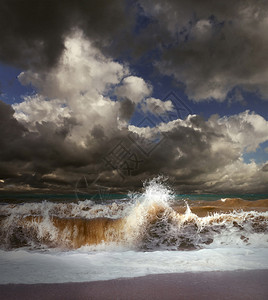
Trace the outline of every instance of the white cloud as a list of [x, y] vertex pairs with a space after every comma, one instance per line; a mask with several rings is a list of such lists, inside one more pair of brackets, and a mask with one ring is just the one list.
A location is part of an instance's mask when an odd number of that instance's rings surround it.
[[175, 110], [174, 109], [174, 107], [171, 101], [170, 100], [164, 101], [159, 100], [161, 99], [158, 99], [151, 97], [146, 99], [145, 99], [142, 104], [142, 110], [145, 112], [150, 112], [157, 115], [161, 115], [167, 112]]
[[203, 19], [204, 20], [199, 20], [195, 25], [192, 30], [191, 33], [193, 37], [199, 40], [202, 40], [210, 38], [212, 33], [213, 33], [212, 28], [212, 26], [209, 20]]
[[116, 62], [111, 59], [106, 57], [96, 48], [92, 45], [90, 41], [84, 38], [81, 32], [76, 32], [66, 39], [65, 45], [66, 49], [58, 65], [51, 70], [37, 73], [31, 71], [23, 72], [19, 75], [19, 79], [22, 84], [32, 84], [40, 93], [26, 98], [23, 103], [12, 105], [16, 112], [15, 117], [19, 120], [27, 123], [29, 128], [33, 129], [35, 124], [49, 120], [58, 124], [65, 118], [72, 118], [75, 125], [71, 129], [68, 138], [80, 144], [85, 146], [90, 139], [94, 142], [92, 138], [91, 133], [95, 126], [98, 126], [104, 130], [104, 135], [111, 137], [118, 129], [118, 111], [121, 103], [110, 100], [108, 95], [113, 89], [129, 72], [125, 66]]
[[81, 94], [88, 96], [89, 100], [94, 101], [95, 96], [105, 93], [111, 86], [119, 83], [123, 77], [129, 73], [128, 69], [122, 64], [115, 62], [111, 59], [104, 56], [99, 49], [93, 46], [91, 42], [84, 37], [81, 32], [77, 31], [70, 36], [66, 38], [65, 45], [65, 50], [57, 66], [47, 72], [42, 72], [36, 73], [32, 71], [23, 72], [19, 75], [19, 79], [22, 84], [31, 84], [38, 89], [40, 93], [51, 99], [52, 98], [65, 99], [70, 102], [75, 101], [75, 98], [81, 96]]
[[63, 125], [64, 119], [70, 117], [71, 115], [70, 109], [66, 106], [65, 101], [60, 101], [62, 100], [55, 99], [48, 101], [41, 95], [36, 95], [32, 96], [28, 96], [24, 97], [24, 101], [20, 103], [12, 105], [15, 111], [14, 117], [22, 123], [28, 125], [28, 129], [35, 130], [35, 126], [36, 122], [53, 122], [59, 126]]
[[226, 129], [226, 133], [229, 135], [233, 142], [237, 144], [237, 145], [247, 152], [256, 151], [256, 150], [260, 143], [265, 142], [268, 138], [268, 122], [261, 116], [254, 113], [249, 113], [249, 111], [244, 112], [237, 115], [223, 118], [219, 120], [219, 124], [225, 125]]
[[141, 78], [136, 76], [129, 76], [125, 78], [124, 78], [121, 85], [116, 89], [116, 95], [121, 98], [127, 98], [131, 100], [132, 102], [137, 103], [141, 102], [143, 99], [151, 95], [152, 91], [152, 87]]
[[[268, 176], [267, 172], [262, 172], [263, 165], [259, 165], [254, 162], [247, 164], [242, 161], [242, 159], [238, 159], [231, 164], [229, 164], [220, 169], [217, 169], [216, 172], [212, 172], [202, 177], [206, 179], [205, 187], [209, 191], [217, 190], [222, 192], [227, 191], [232, 192], [242, 191], [245, 193], [250, 192], [255, 193], [259, 193], [266, 190], [266, 183], [268, 180]], [[201, 179], [200, 177], [196, 180]]]

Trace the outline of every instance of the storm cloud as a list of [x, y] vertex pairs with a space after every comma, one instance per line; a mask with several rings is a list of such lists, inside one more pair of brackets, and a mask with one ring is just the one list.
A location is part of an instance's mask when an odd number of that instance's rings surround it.
[[147, 15], [151, 16], [156, 21], [154, 31], [162, 34], [157, 38], [161, 41], [161, 36], [169, 36], [169, 40], [163, 40], [161, 60], [154, 63], [162, 73], [173, 76], [179, 82], [183, 83], [190, 98], [196, 101], [215, 99], [219, 101], [224, 101], [230, 92], [245, 90], [259, 93], [264, 99], [268, 98], [267, 80], [268, 76], [268, 40], [267, 36], [268, 20], [268, 1], [215, 1], [217, 2], [192, 0], [186, 2], [173, 0], [164, 1], [154, 1], [140, 0]]
[[103, 46], [112, 41], [116, 34], [120, 33], [122, 28], [131, 28], [132, 19], [130, 14], [125, 14], [126, 4], [122, 1], [108, 1], [102, 0], [97, 2], [93, 1], [82, 1], [69, 0], [65, 1], [55, 0], [29, 0], [25, 1], [15, 0], [3, 0], [0, 4], [0, 60], [10, 64], [28, 69], [29, 68], [33, 69], [48, 68], [57, 64], [58, 60], [64, 49], [64, 41], [66, 36], [76, 28], [82, 29], [91, 41]]
[[0, 3], [0, 60], [18, 67], [34, 70], [46, 69], [57, 65], [65, 47], [65, 38], [75, 31], [81, 30], [86, 38], [107, 55], [125, 60], [141, 59], [149, 51], [156, 51], [157, 56], [147, 54], [147, 60], [157, 68], [160, 73], [173, 77], [178, 86], [184, 85], [186, 92], [190, 99], [197, 101], [212, 99], [223, 101], [227, 98], [232, 99], [233, 94], [243, 99], [243, 90], [258, 93], [263, 99], [267, 99], [268, 93], [267, 85], [268, 71], [268, 40], [267, 36], [268, 18], [268, 5], [266, 1], [257, 0], [221, 1], [214, 2], [193, 0], [187, 1], [157, 1], [141, 0], [132, 2], [103, 0], [96, 3], [91, 1], [45, 1], [39, 0], [35, 1], [5, 0]]
[[245, 162], [244, 155], [256, 151], [268, 138], [268, 121], [262, 116], [248, 110], [224, 117], [213, 115], [206, 119], [192, 113], [184, 119], [175, 116], [177, 109], [171, 99], [162, 100], [155, 97], [153, 84], [133, 70], [129, 61], [142, 59], [147, 53], [148, 62], [158, 75], [167, 75], [179, 86], [183, 85], [187, 96], [194, 101], [213, 100], [226, 102], [234, 93], [236, 101], [243, 101], [243, 91], [253, 91], [268, 100], [267, 80], [268, 76], [267, 2], [263, 1], [219, 1], [215, 4], [210, 1], [149, 1], [143, 0], [131, 2], [117, 1], [29, 1], [3, 0], [0, 5], [0, 61], [23, 69], [18, 78], [20, 84], [34, 87], [35, 93], [22, 96], [22, 100], [12, 105], [0, 101], [0, 168], [1, 190], [20, 190], [73, 191], [82, 178], [87, 178], [96, 184], [124, 191], [141, 187], [142, 181], [160, 174], [167, 175], [174, 186], [180, 192], [267, 192], [268, 173], [267, 163]]
[[[99, 183], [104, 185], [108, 183], [121, 189], [141, 185], [141, 181], [158, 174], [164, 174], [170, 176], [177, 188], [186, 191], [236, 191], [242, 189], [246, 191], [265, 191], [268, 174], [265, 167], [254, 163], [246, 164], [243, 160], [243, 153], [256, 150], [260, 143], [268, 140], [268, 123], [263, 117], [247, 111], [228, 117], [211, 116], [208, 120], [196, 115], [189, 115], [185, 120], [179, 119], [163, 122], [154, 123], [155, 118], [160, 118], [162, 114], [172, 113], [173, 107], [171, 101], [163, 102], [159, 99], [151, 98], [152, 87], [142, 79], [132, 75], [127, 66], [114, 61], [103, 54], [78, 32], [66, 39], [65, 50], [58, 65], [49, 71], [34, 72], [29, 70], [20, 74], [19, 78], [23, 84], [31, 84], [38, 89], [38, 93], [24, 98], [23, 102], [9, 106], [1, 101], [1, 161], [5, 161], [6, 169], [1, 173], [7, 188], [23, 185], [27, 188], [57, 189], [61, 186], [71, 190], [84, 174], [95, 174], [99, 179]], [[147, 123], [137, 126], [128, 124], [133, 110], [139, 106], [145, 113], [145, 119], [155, 125], [150, 127]], [[111, 161], [114, 150], [124, 151], [129, 155], [119, 162]], [[132, 81], [140, 82], [140, 88], [132, 91]]]

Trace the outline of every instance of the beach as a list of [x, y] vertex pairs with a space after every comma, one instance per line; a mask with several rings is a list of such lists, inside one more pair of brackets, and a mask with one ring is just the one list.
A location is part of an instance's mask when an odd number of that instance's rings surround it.
[[61, 299], [69, 300], [78, 299], [134, 299], [136, 300], [141, 299], [203, 299], [267, 299], [268, 295], [268, 270], [242, 270], [244, 271], [209, 272], [149, 275], [142, 277], [120, 279], [103, 281], [72, 283], [50, 284], [14, 284], [0, 285], [0, 289], [1, 299], [9, 300], [22, 299], [40, 299], [38, 300]]
[[161, 299], [268, 299], [268, 225], [267, 198], [250, 200], [239, 198], [226, 198], [218, 195], [216, 199], [207, 200], [202, 196], [198, 199], [181, 198], [173, 195], [169, 188], [153, 180], [146, 188], [144, 192], [125, 199], [111, 199], [103, 201], [86, 200], [77, 202], [67, 201], [37, 201], [16, 203], [2, 203], [0, 211], [0, 235], [1, 239], [0, 258], [0, 299]]
[[120, 1], [0, 0], [0, 133], [0, 300], [117, 299], [128, 300], [187, 299], [205, 300], [230, 299], [268, 299], [268, 24], [268, 0], [226, 1], [124, 0]]

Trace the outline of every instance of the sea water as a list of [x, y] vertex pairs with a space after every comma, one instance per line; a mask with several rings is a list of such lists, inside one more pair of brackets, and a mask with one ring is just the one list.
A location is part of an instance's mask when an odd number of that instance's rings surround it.
[[0, 232], [1, 245], [0, 254], [0, 284], [13, 283], [46, 283], [92, 281], [141, 276], [151, 274], [208, 271], [268, 269], [268, 201], [263, 197], [252, 195], [246, 200], [236, 195], [201, 196], [177, 195], [167, 186], [155, 179], [146, 184], [142, 193], [133, 194], [115, 199], [89, 200], [79, 200], [61, 199], [57, 201], [34, 199], [30, 201], [4, 201], [0, 208], [1, 227]]

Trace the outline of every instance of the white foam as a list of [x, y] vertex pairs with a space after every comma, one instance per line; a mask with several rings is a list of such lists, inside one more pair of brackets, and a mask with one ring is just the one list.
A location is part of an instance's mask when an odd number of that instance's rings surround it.
[[204, 217], [199, 217], [193, 213], [187, 203], [185, 213], [180, 215], [170, 207], [175, 195], [169, 189], [158, 181], [162, 178], [157, 178], [146, 184], [144, 193], [133, 196], [131, 201], [97, 204], [90, 200], [81, 201], [77, 203], [53, 203], [47, 202], [18, 205], [3, 205], [0, 212], [9, 216], [2, 221], [0, 234], [8, 247], [14, 235], [20, 238], [21, 232], [15, 230], [21, 226], [20, 219], [28, 215], [43, 216], [37, 221], [26, 221], [24, 227], [29, 230], [22, 236], [30, 245], [33, 241], [32, 232], [36, 232], [37, 238], [33, 238], [37, 242], [37, 246], [45, 240], [50, 241], [55, 245], [59, 245], [58, 240], [67, 241], [72, 234], [67, 229], [60, 233], [51, 220], [51, 216], [92, 219], [101, 217], [116, 218], [124, 217], [124, 227], [121, 231], [122, 237], [120, 246], [128, 244], [129, 249], [144, 249], [157, 250], [161, 249], [178, 250], [181, 244], [185, 248], [185, 242], [190, 246], [195, 248], [239, 247], [268, 247], [267, 231], [268, 227], [268, 212], [252, 212], [235, 211], [223, 214], [217, 213]]
[[[238, 212], [234, 211], [227, 214], [215, 214], [201, 218], [193, 213], [188, 205], [184, 214], [178, 214], [170, 206], [174, 198], [169, 189], [162, 185], [156, 179], [147, 184], [144, 194], [134, 195], [132, 200], [125, 203], [115, 202], [111, 204], [97, 204], [89, 200], [73, 203], [51, 203], [47, 202], [18, 205], [1, 205], [1, 213], [9, 215], [2, 224], [4, 232], [16, 225], [16, 220], [20, 220], [22, 216], [33, 215], [42, 215], [41, 222], [33, 222], [33, 226], [37, 226], [37, 232], [40, 237], [44, 237], [48, 232], [52, 241], [58, 239], [58, 233], [50, 218], [51, 216], [66, 217], [93, 218], [102, 217], [117, 218], [124, 217], [126, 221], [124, 227], [126, 240], [121, 243], [100, 244], [89, 246], [84, 246], [74, 251], [63, 252], [58, 249], [49, 249], [45, 252], [31, 251], [22, 248], [11, 251], [0, 250], [0, 284], [13, 283], [41, 283], [90, 281], [141, 276], [150, 274], [192, 272], [201, 271], [222, 271], [244, 269], [268, 269], [268, 246], [267, 227], [268, 212]], [[193, 246], [203, 246], [203, 250], [182, 251], [154, 251], [150, 252], [132, 251], [134, 249], [151, 249], [155, 250], [168, 249], [165, 241], [168, 236], [177, 241], [173, 246], [177, 250], [181, 239], [190, 241]], [[138, 243], [141, 237], [145, 238], [145, 244], [151, 248], [138, 248], [142, 243]], [[151, 225], [150, 221], [151, 215], [154, 219]], [[160, 226], [156, 227], [158, 220]]]
[[95, 218], [103, 217], [114, 218], [114, 219], [124, 217], [128, 213], [129, 209], [129, 203], [120, 203], [114, 202], [110, 204], [97, 204], [90, 200], [84, 200], [77, 203], [54, 203], [46, 201], [43, 201], [39, 203], [30, 203], [16, 204], [0, 205], [0, 213], [3, 215], [15, 216], [18, 217], [30, 215], [37, 215], [44, 216], [48, 215], [53, 216], [57, 216], [62, 218], [67, 217], [78, 217], [90, 219]]
[[253, 249], [235, 248], [219, 248], [217, 249], [205, 249], [193, 251], [160, 251], [152, 252], [116, 251], [112, 252], [103, 251], [86, 253], [79, 251], [52, 253], [34, 253], [23, 250], [11, 251], [0, 251], [0, 264], [1, 268], [0, 279], [0, 284], [15, 283], [27, 283], [25, 284], [42, 283], [79, 282], [88, 281], [105, 280], [128, 277], [136, 277], [150, 274], [191, 272], [204, 271], [222, 271], [244, 269], [248, 270], [259, 269], [268, 269], [268, 248]]

